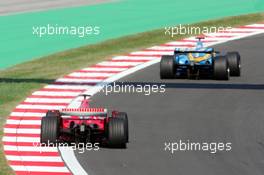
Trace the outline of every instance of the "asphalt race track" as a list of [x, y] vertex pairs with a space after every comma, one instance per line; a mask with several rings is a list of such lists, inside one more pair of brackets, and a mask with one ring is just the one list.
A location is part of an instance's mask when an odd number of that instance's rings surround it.
[[[130, 128], [130, 142], [127, 149], [102, 149], [98, 152], [88, 151], [82, 154], [75, 152], [77, 158], [89, 175], [124, 175], [147, 174], [156, 175], [165, 174], [188, 175], [244, 175], [248, 174], [261, 175], [264, 173], [264, 118], [263, 110], [264, 104], [264, 66], [263, 51], [264, 35], [259, 35], [225, 43], [217, 46], [216, 49], [222, 51], [239, 51], [242, 57], [242, 77], [237, 78], [233, 78], [229, 81], [199, 80], [159, 80], [159, 63], [137, 72], [121, 80], [130, 84], [138, 83], [149, 84], [165, 84], [167, 88], [165, 94], [154, 94], [147, 96], [142, 94], [116, 93], [106, 96], [102, 93], [97, 94], [92, 98], [93, 104], [127, 112], [129, 116]], [[172, 154], [164, 150], [164, 142], [179, 142], [179, 140], [197, 142], [232, 142], [232, 150], [228, 152], [219, 152], [215, 154], [208, 152], [196, 151], [176, 152]]]

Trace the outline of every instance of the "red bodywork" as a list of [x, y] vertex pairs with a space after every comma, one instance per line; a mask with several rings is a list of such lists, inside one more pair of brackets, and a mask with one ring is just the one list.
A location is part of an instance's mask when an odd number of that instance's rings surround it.
[[[90, 101], [84, 97], [79, 108], [75, 109], [70, 108], [62, 109], [62, 118], [61, 127], [63, 131], [69, 130], [69, 128], [73, 127], [70, 125], [83, 125], [89, 126], [94, 129], [95, 129], [97, 134], [104, 134], [105, 132], [106, 124], [108, 123], [109, 117], [107, 114], [103, 115], [89, 116], [73, 116], [69, 115], [65, 116], [64, 117], [63, 112], [88, 112], [86, 111], [93, 112], [102, 112], [106, 109], [102, 108], [90, 108]], [[112, 117], [115, 117], [118, 112], [116, 111], [112, 111]]]
[[[90, 101], [86, 98], [90, 95], [79, 95], [83, 98], [78, 108], [67, 108], [59, 110], [49, 110], [46, 114], [46, 116], [42, 118], [41, 123], [41, 143], [47, 143], [47, 144], [60, 142], [64, 141], [68, 142], [83, 143], [97, 143], [108, 146], [113, 147], [125, 147], [128, 142], [128, 123], [127, 114], [124, 112], [113, 111], [112, 114], [108, 115], [107, 109], [103, 108], [91, 108], [89, 103]], [[80, 100], [77, 98], [73, 100]]]

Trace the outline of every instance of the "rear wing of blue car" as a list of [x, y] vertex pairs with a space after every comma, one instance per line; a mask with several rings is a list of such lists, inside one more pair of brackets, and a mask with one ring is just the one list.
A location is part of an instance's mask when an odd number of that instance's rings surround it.
[[199, 53], [210, 54], [217, 53], [217, 54], [221, 52], [218, 51], [212, 51], [214, 50], [210, 51], [204, 51], [190, 50], [185, 50], [179, 51], [181, 50], [176, 50], [175, 49], [174, 54], [179, 54], [194, 53]]

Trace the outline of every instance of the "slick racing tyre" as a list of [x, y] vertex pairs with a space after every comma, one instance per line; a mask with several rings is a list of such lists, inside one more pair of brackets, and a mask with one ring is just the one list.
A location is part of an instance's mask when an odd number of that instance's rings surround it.
[[50, 117], [43, 117], [41, 120], [41, 143], [50, 144], [58, 143], [57, 142], [59, 138], [60, 132], [60, 117], [52, 117], [48, 116]]
[[240, 54], [237, 52], [228, 52], [227, 55], [228, 62], [230, 70], [230, 76], [240, 76], [241, 74], [241, 61]]
[[224, 56], [219, 56], [215, 57], [213, 64], [213, 73], [214, 79], [219, 80], [229, 80], [229, 76], [230, 74], [228, 62], [227, 58]]
[[123, 112], [119, 112], [116, 116], [116, 118], [120, 118], [120, 119], [124, 120], [125, 124], [125, 128], [126, 140], [127, 144], [129, 141], [129, 129], [128, 120], [127, 113]]
[[108, 132], [108, 143], [110, 147], [118, 147], [116, 148], [122, 147], [126, 147], [127, 139], [126, 130], [128, 130], [128, 128], [126, 128], [125, 120], [118, 118], [114, 117], [109, 119], [108, 128], [107, 134]]
[[165, 55], [163, 56], [162, 57], [160, 63], [160, 78], [163, 79], [169, 79], [174, 78], [175, 74], [175, 65], [174, 56], [170, 55]]

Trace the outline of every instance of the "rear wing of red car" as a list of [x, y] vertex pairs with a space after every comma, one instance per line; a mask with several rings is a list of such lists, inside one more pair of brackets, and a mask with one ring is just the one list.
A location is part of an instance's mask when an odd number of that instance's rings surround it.
[[66, 109], [61, 109], [60, 112], [61, 114], [65, 116], [65, 115], [68, 116], [106, 116], [107, 114], [107, 109], [103, 108], [64, 108]]

